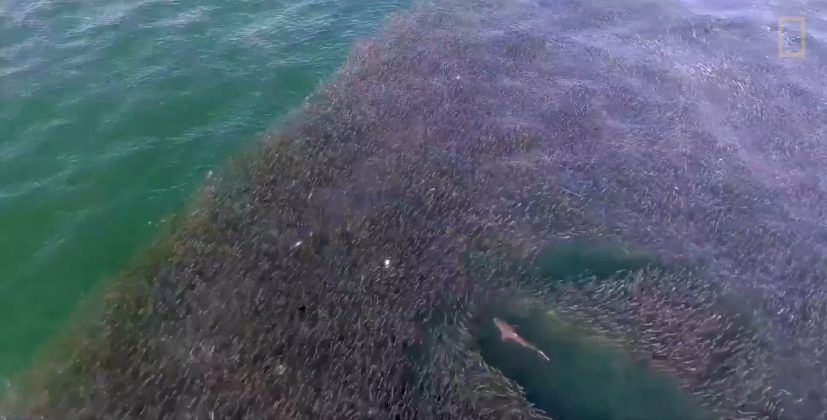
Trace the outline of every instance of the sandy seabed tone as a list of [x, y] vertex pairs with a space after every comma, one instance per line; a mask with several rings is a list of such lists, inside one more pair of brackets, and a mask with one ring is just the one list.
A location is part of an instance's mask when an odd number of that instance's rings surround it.
[[[380, 35], [357, 45], [347, 63], [280, 131], [271, 135], [253, 160], [207, 182], [187, 223], [173, 238], [172, 252], [147, 276], [146, 303], [111, 310], [102, 327], [105, 335], [81, 361], [54, 374], [50, 394], [38, 401], [35, 412], [49, 418], [446, 418], [555, 418], [530, 404], [519, 384], [485, 361], [473, 334], [492, 302], [508, 301], [525, 310], [553, 308], [560, 317], [581, 324], [668, 376], [717, 418], [827, 419], [826, 358], [827, 286], [824, 282], [825, 150], [821, 135], [827, 126], [821, 44], [810, 41], [807, 60], [783, 61], [775, 57], [775, 30], [749, 20], [694, 15], [677, 2], [517, 1], [424, 2], [389, 21]], [[637, 269], [621, 275], [557, 283], [522, 267], [549, 243], [571, 238], [629, 243], [675, 266]]]

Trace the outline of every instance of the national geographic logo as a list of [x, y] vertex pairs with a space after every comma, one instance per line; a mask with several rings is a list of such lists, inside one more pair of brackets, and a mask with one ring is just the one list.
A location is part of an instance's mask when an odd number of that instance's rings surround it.
[[[805, 38], [805, 18], [798, 16], [781, 16], [778, 20], [778, 55], [782, 58], [803, 58], [805, 55]], [[795, 29], [795, 26], [798, 26], [799, 34], [799, 46], [798, 50], [785, 48], [784, 41], [784, 36], [785, 26], [789, 26], [794, 33]]]

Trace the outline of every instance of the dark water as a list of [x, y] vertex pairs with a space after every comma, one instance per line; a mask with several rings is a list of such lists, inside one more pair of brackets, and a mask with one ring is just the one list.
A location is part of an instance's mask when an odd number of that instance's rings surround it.
[[660, 261], [641, 250], [636, 250], [624, 244], [581, 239], [556, 242], [547, 246], [541, 250], [532, 262], [537, 275], [551, 282], [565, 280], [575, 281], [581, 278], [589, 277], [608, 278], [622, 272], [629, 272], [659, 265]]

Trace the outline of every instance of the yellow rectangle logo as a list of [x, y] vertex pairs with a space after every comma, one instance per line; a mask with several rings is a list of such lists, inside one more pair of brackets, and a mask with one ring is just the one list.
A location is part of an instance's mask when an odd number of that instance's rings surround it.
[[[784, 58], [803, 58], [805, 55], [805, 18], [798, 16], [781, 16], [778, 20], [778, 56]], [[798, 51], [787, 51], [784, 47], [784, 34], [785, 24], [789, 24], [791, 23], [797, 23], [800, 30], [800, 45]]]

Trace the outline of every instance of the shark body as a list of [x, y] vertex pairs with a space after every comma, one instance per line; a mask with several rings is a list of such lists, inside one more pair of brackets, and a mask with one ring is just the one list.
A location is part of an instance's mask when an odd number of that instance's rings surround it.
[[551, 361], [545, 353], [529, 342], [520, 336], [512, 326], [506, 322], [495, 317], [493, 321], [500, 332], [501, 340], [504, 341], [510, 341], [536, 352], [542, 358], [547, 361]]

